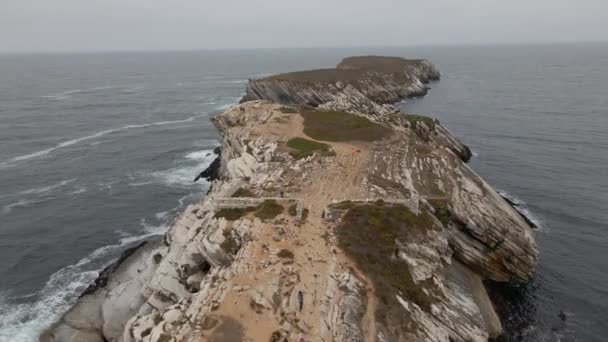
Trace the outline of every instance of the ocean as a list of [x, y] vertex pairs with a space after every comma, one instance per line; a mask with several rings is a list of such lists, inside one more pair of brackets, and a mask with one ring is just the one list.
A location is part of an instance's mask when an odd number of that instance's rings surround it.
[[0, 342], [35, 342], [38, 334], [75, 301], [81, 291], [124, 249], [166, 231], [168, 222], [186, 206], [204, 196], [209, 184], [191, 182], [214, 158], [212, 150], [219, 145], [218, 134], [209, 119], [242, 97], [247, 80], [276, 73], [311, 68], [330, 67], [349, 55], [378, 54], [430, 59], [442, 71], [442, 80], [431, 84], [430, 95], [398, 104], [404, 111], [435, 116], [475, 151], [470, 166], [528, 214], [540, 226], [535, 232], [541, 255], [538, 271], [531, 285], [521, 286], [507, 301], [512, 313], [507, 323], [512, 341], [604, 341], [608, 331], [608, 182], [608, 45], [470, 46], [436, 47], [255, 50], [81, 54], [0, 55], [0, 265]]

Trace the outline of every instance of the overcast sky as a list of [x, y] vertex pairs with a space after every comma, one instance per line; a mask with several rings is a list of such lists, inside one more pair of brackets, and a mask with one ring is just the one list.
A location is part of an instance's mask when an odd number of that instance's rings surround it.
[[0, 52], [143, 50], [251, 48], [351, 46], [389, 46], [456, 44], [492, 44], [608, 41], [608, 0], [324, 0], [43, 0], [0, 0]]

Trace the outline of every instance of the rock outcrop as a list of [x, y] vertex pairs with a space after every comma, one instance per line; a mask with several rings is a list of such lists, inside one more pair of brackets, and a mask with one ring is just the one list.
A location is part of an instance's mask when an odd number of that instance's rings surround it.
[[358, 108], [362, 113], [369, 114], [377, 113], [382, 114], [396, 111], [393, 106], [382, 106], [395, 103], [409, 97], [422, 96], [426, 94], [428, 90], [426, 83], [440, 78], [440, 74], [430, 62], [425, 60], [409, 60], [396, 57], [367, 56], [346, 58], [334, 69], [325, 69], [288, 73], [250, 81], [246, 90], [246, 94], [241, 101], [262, 100], [285, 104], [302, 104], [316, 107], [321, 105], [334, 103], [344, 109], [345, 105]]
[[[135, 342], [180, 341], [335, 341], [486, 341], [501, 334], [501, 325], [483, 285], [484, 278], [500, 282], [529, 280], [536, 266], [537, 252], [531, 228], [507, 202], [465, 164], [471, 152], [435, 120], [424, 117], [400, 114], [393, 109], [364, 112], [363, 102], [386, 109], [385, 102], [412, 94], [405, 83], [391, 81], [395, 88], [387, 94], [365, 82], [357, 84], [354, 78], [339, 91], [311, 80], [306, 89], [318, 89], [309, 93], [295, 83], [250, 82], [247, 95], [265, 98], [235, 105], [213, 119], [222, 136], [221, 161], [210, 191], [200, 202], [190, 205], [175, 221], [162, 240], [150, 242], [133, 251], [100, 285], [87, 292], [58, 322], [41, 336], [42, 341], [78, 342], [83, 341]], [[388, 59], [390, 68], [371, 65], [369, 58], [344, 60], [337, 69], [384, 80], [401, 61]], [[439, 75], [427, 61], [406, 62], [407, 78], [421, 84]], [[312, 98], [317, 109], [284, 105], [309, 103]], [[344, 133], [351, 129], [356, 137]], [[350, 90], [361, 93], [351, 97]]]

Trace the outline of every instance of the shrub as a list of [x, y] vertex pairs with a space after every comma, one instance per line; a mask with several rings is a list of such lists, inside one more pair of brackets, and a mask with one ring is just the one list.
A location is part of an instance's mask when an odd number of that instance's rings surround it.
[[236, 241], [232, 235], [230, 229], [227, 229], [223, 231], [224, 240], [221, 244], [220, 246], [226, 253], [231, 254], [233, 255], [237, 253], [239, 249], [239, 247], [236, 242]]
[[279, 215], [283, 212], [284, 208], [274, 200], [266, 200], [259, 205], [253, 215], [263, 220], [272, 219]]
[[281, 258], [293, 259], [294, 257], [294, 253], [289, 250], [285, 249], [281, 249], [277, 254], [277, 256], [279, 256]]
[[242, 217], [248, 213], [249, 212], [253, 211], [257, 208], [255, 207], [248, 207], [244, 208], [229, 208], [221, 209], [215, 213], [214, 217], [216, 218], [220, 218], [221, 217], [227, 219], [225, 220], [233, 221], [238, 219]]

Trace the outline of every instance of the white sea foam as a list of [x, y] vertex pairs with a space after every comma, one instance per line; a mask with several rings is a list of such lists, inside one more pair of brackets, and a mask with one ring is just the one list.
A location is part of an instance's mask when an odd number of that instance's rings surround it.
[[80, 187], [68, 193], [68, 195], [78, 195], [86, 192], [87, 190], [87, 188], [85, 187]]
[[198, 151], [190, 153], [185, 156], [188, 159], [198, 161], [203, 161], [207, 160], [210, 156], [214, 156], [213, 152], [209, 150], [205, 150], [201, 151]]
[[2, 195], [0, 195], [0, 198], [9, 197], [14, 197], [24, 195], [37, 195], [46, 193], [74, 182], [77, 178], [65, 180], [46, 186], [38, 187], [25, 190], [19, 192]]
[[46, 201], [47, 200], [53, 198], [51, 197], [46, 197], [48, 198], [38, 199], [33, 199], [29, 200], [25, 199], [20, 199], [17, 201], [4, 206], [3, 205], [2, 214], [7, 214], [11, 212], [14, 208], [30, 206], [30, 205]]
[[522, 215], [524, 216], [536, 225], [537, 229], [541, 230], [544, 228], [542, 222], [528, 207], [526, 202], [507, 192], [503, 190], [496, 190], [500, 195], [506, 198], [514, 204], [514, 208]]
[[216, 110], [218, 110], [222, 111], [228, 109], [228, 108], [237, 104], [239, 104], [238, 103], [242, 96], [241, 96], [234, 98], [235, 99], [229, 101], [228, 103], [224, 103], [215, 107]]
[[166, 220], [169, 214], [169, 211], [163, 211], [165, 212], [160, 212], [155, 214], [156, 219], [161, 220]]
[[68, 99], [71, 95], [79, 93], [85, 91], [82, 89], [73, 89], [75, 90], [70, 90], [66, 91], [56, 94], [44, 95], [40, 97], [45, 98], [57, 100], [63, 100]]
[[42, 290], [37, 294], [41, 299], [33, 303], [14, 304], [9, 301], [10, 293], [0, 294], [0, 341], [23, 342], [37, 341], [42, 330], [49, 325], [77, 299], [77, 295], [96, 278], [98, 272], [93, 270], [89, 271], [82, 271], [75, 267], [67, 267], [52, 275]]
[[[185, 155], [185, 158], [191, 162], [179, 165], [175, 167], [165, 170], [153, 172], [150, 175], [155, 179], [168, 186], [192, 187], [194, 178], [210, 164], [216, 157], [212, 150], [202, 150], [189, 153]], [[200, 181], [197, 183], [193, 183], [201, 186], [207, 185], [204, 181]]]
[[86, 136], [62, 142], [53, 147], [38, 151], [29, 154], [18, 156], [0, 163], [0, 168], [11, 167], [18, 164], [18, 163], [44, 156], [56, 150], [77, 144], [81, 142], [101, 137], [105, 135], [131, 129], [135, 129], [180, 123], [190, 122], [205, 115], [196, 115], [186, 119], [169, 121], [163, 121], [141, 124], [132, 124], [117, 128], [102, 131]]
[[18, 194], [40, 194], [48, 192], [55, 189], [69, 184], [77, 180], [77, 178], [73, 178], [73, 179], [64, 180], [60, 182], [48, 186], [42, 187], [29, 189], [29, 190], [22, 191]]
[[44, 287], [40, 291], [21, 297], [39, 297], [36, 302], [16, 303], [12, 302], [10, 293], [0, 293], [0, 341], [23, 342], [37, 341], [40, 333], [53, 322], [74, 303], [85, 288], [95, 280], [101, 270], [113, 261], [108, 259], [111, 253], [116, 254], [127, 245], [166, 233], [167, 227], [164, 223], [156, 226], [148, 224], [142, 219], [141, 224], [143, 228], [140, 235], [126, 235], [119, 240], [117, 244], [101, 247], [73, 265], [68, 266], [51, 275]]
[[224, 104], [216, 107], [217, 110], [225, 110], [229, 108], [235, 104], [233, 103], [229, 103], [231, 104]]

